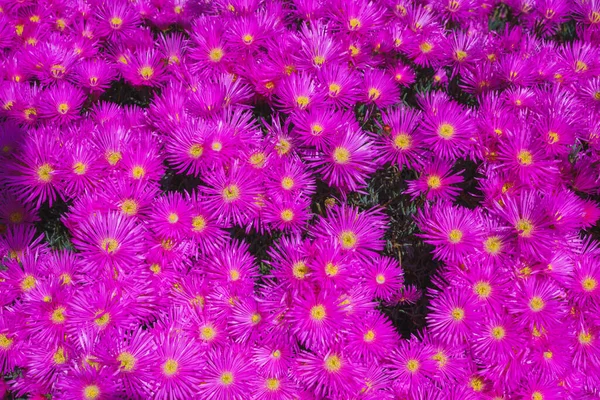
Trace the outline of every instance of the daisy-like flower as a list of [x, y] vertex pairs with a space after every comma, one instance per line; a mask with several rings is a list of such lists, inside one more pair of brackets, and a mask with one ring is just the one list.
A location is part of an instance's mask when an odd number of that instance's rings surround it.
[[164, 172], [163, 162], [156, 142], [150, 138], [144, 138], [132, 146], [129, 152], [125, 154], [119, 166], [130, 180], [141, 180], [158, 181], [163, 176]]
[[507, 315], [493, 315], [486, 318], [484, 322], [475, 329], [474, 336], [473, 350], [477, 352], [478, 356], [491, 360], [496, 361], [500, 359], [509, 359], [513, 357], [512, 349], [519, 345], [519, 334], [521, 333]]
[[317, 71], [326, 66], [337, 64], [340, 60], [341, 51], [340, 46], [338, 41], [334, 40], [330, 33], [331, 29], [328, 26], [317, 23], [311, 27], [311, 25], [305, 24], [302, 26], [299, 39], [300, 45], [299, 53], [297, 57], [297, 64], [304, 70], [310, 70]]
[[462, 174], [463, 170], [453, 173], [453, 163], [437, 159], [424, 163], [421, 173], [417, 180], [413, 180], [407, 181], [408, 187], [405, 192], [411, 195], [414, 199], [423, 194], [427, 200], [441, 199], [442, 200], [454, 200], [462, 190], [452, 185], [463, 182]]
[[83, 221], [73, 233], [73, 243], [80, 251], [84, 257], [100, 269], [111, 268], [121, 269], [130, 268], [138, 262], [145, 245], [140, 239], [144, 237], [145, 233], [135, 221], [116, 212], [94, 214], [87, 221]]
[[359, 265], [353, 257], [353, 255], [343, 251], [338, 245], [333, 245], [320, 242], [315, 244], [314, 255], [309, 262], [308, 267], [313, 274], [314, 278], [318, 281], [320, 287], [326, 290], [338, 290], [345, 291], [350, 289], [357, 281], [357, 275], [356, 271], [359, 269]]
[[433, 359], [434, 351], [428, 344], [421, 343], [414, 338], [408, 341], [401, 341], [399, 346], [395, 349], [390, 357], [389, 365], [388, 365], [395, 380], [396, 385], [405, 390], [409, 391], [414, 390], [427, 378], [433, 375], [435, 368], [435, 363]]
[[342, 398], [351, 398], [360, 388], [361, 384], [358, 371], [355, 365], [347, 355], [340, 351], [334, 349], [327, 351], [321, 351], [315, 354], [303, 352], [299, 357], [298, 374], [298, 378], [301, 382], [312, 390], [317, 395], [324, 398], [335, 396]]
[[328, 345], [334, 343], [336, 336], [342, 327], [341, 323], [342, 319], [339, 302], [334, 294], [326, 293], [318, 293], [308, 292], [302, 297], [298, 298], [289, 313], [289, 320], [291, 323], [291, 330], [298, 338], [302, 343], [311, 348], [326, 349]]
[[372, 291], [373, 297], [387, 301], [391, 299], [400, 292], [403, 282], [403, 272], [397, 260], [390, 257], [380, 256], [371, 261], [365, 271], [364, 275], [367, 287]]
[[136, 27], [140, 22], [138, 14], [125, 2], [117, 0], [108, 2], [98, 11], [98, 23], [96, 26], [96, 33], [101, 36], [107, 37], [111, 39], [124, 38], [132, 34], [134, 34]]
[[467, 339], [474, 325], [479, 320], [476, 310], [473, 295], [467, 292], [460, 291], [456, 288], [450, 287], [445, 290], [436, 297], [432, 299], [430, 308], [431, 310], [427, 318], [431, 333], [436, 335], [440, 339], [447, 343], [458, 343]]
[[354, 191], [362, 189], [366, 184], [367, 178], [376, 170], [377, 166], [375, 160], [374, 149], [370, 143], [369, 136], [359, 130], [349, 128], [345, 133], [338, 136], [326, 147], [324, 154], [314, 161], [316, 167], [328, 184], [339, 188], [345, 191]]
[[447, 203], [439, 203], [418, 213], [417, 220], [418, 224], [423, 232], [422, 236], [425, 242], [435, 246], [433, 253], [435, 257], [450, 263], [461, 262], [467, 256], [480, 240], [480, 232], [481, 230], [477, 216], [474, 212], [462, 207], [453, 206]]
[[69, 84], [61, 83], [60, 85], [54, 86], [47, 89], [43, 94], [44, 100], [40, 103], [39, 110], [39, 116], [63, 124], [69, 123], [79, 117], [79, 111], [85, 101], [85, 97], [81, 90]]
[[112, 65], [103, 59], [96, 59], [92, 60], [85, 60], [78, 63], [75, 68], [76, 83], [81, 87], [85, 88], [93, 93], [100, 93], [104, 91], [109, 87], [111, 82], [116, 76], [116, 72]]
[[0, 313], [0, 372], [3, 374], [7, 374], [12, 372], [16, 366], [23, 365], [26, 356], [24, 351], [26, 342], [25, 339], [19, 330], [19, 320], [16, 313], [7, 310]]
[[[178, 127], [176, 131], [165, 140], [165, 145], [166, 157], [170, 164], [175, 168], [178, 173], [184, 173], [198, 176], [201, 172], [209, 169], [210, 165], [206, 163], [205, 148], [208, 134], [206, 125], [195, 120], [190, 120]], [[177, 119], [182, 118], [182, 116], [175, 115]]]
[[201, 358], [197, 345], [180, 334], [165, 332], [160, 332], [156, 337], [156, 349], [153, 355], [152, 365], [153, 367], [152, 375], [157, 383], [157, 387], [153, 394], [156, 399], [192, 398], [197, 392], [201, 382], [199, 373], [205, 361]]
[[201, 397], [208, 400], [218, 400], [222, 399], [241, 400], [247, 398], [254, 375], [251, 366], [248, 362], [248, 358], [243, 349], [234, 347], [227, 350], [214, 349], [207, 354], [207, 359], [205, 368], [202, 372], [202, 378], [203, 384], [199, 385]]
[[213, 253], [208, 255], [207, 266], [207, 275], [214, 282], [229, 287], [234, 293], [239, 294], [251, 293], [254, 282], [254, 278], [259, 274], [256, 266], [254, 257], [250, 254], [248, 244], [236, 241], [228, 241], [222, 248], [215, 249]]
[[518, 321], [521, 326], [525, 327], [534, 328], [538, 330], [549, 329], [558, 325], [566, 312], [565, 305], [561, 300], [561, 295], [557, 286], [548, 279], [531, 277], [523, 282], [520, 286], [511, 305], [509, 310], [519, 316]]
[[162, 237], [171, 238], [180, 238], [187, 232], [190, 216], [190, 205], [181, 194], [172, 192], [158, 198], [154, 203], [148, 217], [148, 221], [152, 230]]
[[305, 113], [294, 113], [292, 116], [294, 124], [294, 131], [297, 133], [300, 144], [306, 146], [313, 146], [320, 150], [324, 150], [340, 129], [340, 126], [344, 126], [346, 121], [349, 123], [354, 122], [354, 117], [348, 113], [346, 113], [329, 108], [312, 108]]
[[386, 228], [387, 222], [386, 218], [381, 214], [381, 210], [377, 208], [361, 212], [356, 208], [343, 205], [331, 209], [326, 217], [322, 217], [319, 222], [314, 231], [314, 235], [319, 238], [329, 241], [335, 245], [340, 247], [344, 252], [349, 252], [367, 256], [372, 256], [383, 249], [384, 244], [382, 240], [383, 234]]
[[269, 192], [277, 197], [280, 196], [286, 199], [292, 199], [301, 196], [309, 199], [315, 192], [315, 184], [314, 179], [304, 165], [296, 160], [285, 160], [274, 165], [267, 173], [267, 181], [265, 185]]
[[361, 95], [359, 87], [360, 79], [355, 72], [351, 70], [345, 64], [335, 65], [326, 66], [320, 69], [317, 74], [319, 82], [325, 87], [325, 101], [340, 108], [349, 107], [360, 99]]
[[120, 66], [122, 73], [126, 80], [135, 86], [160, 86], [165, 77], [165, 69], [164, 64], [161, 60], [158, 53], [152, 49], [136, 49], [135, 51], [129, 52], [129, 61], [125, 64]]
[[318, 106], [322, 101], [322, 94], [312, 78], [309, 75], [297, 73], [283, 79], [278, 87], [277, 98], [275, 103], [282, 111], [290, 113], [307, 110]]
[[370, 363], [385, 359], [390, 352], [397, 346], [398, 340], [395, 330], [388, 319], [379, 312], [371, 312], [351, 325], [348, 338], [348, 347], [349, 352], [352, 356]]
[[364, 76], [364, 80], [362, 86], [362, 100], [368, 104], [375, 104], [380, 108], [384, 108], [395, 104], [399, 98], [400, 91], [392, 77], [387, 72], [379, 70], [366, 70]]
[[264, 214], [264, 222], [271, 225], [275, 229], [281, 230], [285, 232], [289, 232], [300, 233], [305, 226], [310, 217], [308, 210], [311, 202], [308, 198], [300, 197], [294, 200], [289, 200], [280, 196], [276, 196], [266, 203]]
[[400, 169], [404, 167], [415, 168], [421, 164], [421, 157], [419, 153], [423, 150], [422, 143], [422, 139], [418, 126], [421, 120], [420, 114], [416, 111], [402, 107], [391, 109], [382, 114], [383, 127], [384, 135], [378, 137], [379, 148], [382, 152], [381, 163], [391, 163], [398, 166]]
[[301, 288], [307, 287], [311, 280], [312, 270], [309, 265], [309, 254], [310, 247], [309, 243], [305, 242], [298, 236], [293, 235], [289, 238], [284, 236], [278, 241], [274, 245], [268, 252], [270, 260], [271, 269], [270, 274], [279, 281], [284, 288], [290, 288], [295, 291]]
[[64, 379], [58, 380], [56, 390], [59, 397], [70, 400], [99, 400], [110, 399], [117, 391], [117, 386], [112, 375], [113, 371], [106, 367], [91, 368], [84, 366], [76, 365], [70, 369]]

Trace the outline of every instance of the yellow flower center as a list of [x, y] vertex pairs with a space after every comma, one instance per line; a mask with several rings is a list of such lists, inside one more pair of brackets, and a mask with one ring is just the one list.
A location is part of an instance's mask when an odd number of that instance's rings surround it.
[[522, 150], [518, 153], [517, 158], [517, 160], [520, 165], [524, 166], [528, 166], [532, 164], [533, 162], [533, 157], [532, 153], [526, 150]]
[[533, 224], [529, 220], [525, 219], [520, 219], [517, 223], [515, 227], [517, 231], [519, 236], [527, 238], [530, 237], [534, 228]]
[[475, 377], [470, 380], [470, 385], [472, 389], [476, 392], [480, 392], [484, 390], [485, 385], [482, 379], [478, 377]]
[[316, 55], [313, 59], [314, 63], [318, 66], [321, 66], [325, 61], [325, 57], [324, 57], [320, 55]]
[[357, 18], [351, 18], [349, 21], [350, 28], [353, 30], [359, 29], [361, 27], [361, 23], [359, 19]]
[[113, 254], [117, 249], [119, 245], [118, 246], [118, 242], [115, 239], [111, 238], [105, 238], [101, 243], [101, 248], [109, 254]]
[[376, 282], [379, 284], [384, 284], [386, 281], [386, 279], [384, 275], [380, 273], [376, 275]]
[[202, 215], [197, 215], [192, 218], [192, 230], [195, 232], [202, 232], [205, 228], [207, 224], [205, 219]]
[[55, 324], [62, 324], [64, 323], [66, 319], [64, 313], [66, 311], [65, 307], [57, 307], [52, 313], [50, 317], [51, 321]]
[[220, 152], [221, 151], [223, 146], [221, 142], [217, 141], [214, 141], [211, 146], [212, 150], [216, 152]]
[[588, 67], [586, 63], [580, 60], [579, 59], [576, 63], [575, 67], [575, 71], [579, 73], [584, 72], [588, 70]]
[[406, 150], [411, 148], [412, 141], [411, 136], [405, 133], [397, 134], [394, 138], [394, 144], [397, 149], [402, 150]]
[[535, 297], [532, 297], [529, 303], [529, 306], [532, 311], [537, 312], [541, 311], [545, 306], [545, 302], [542, 298], [538, 296], [533, 296]]
[[428, 53], [433, 49], [433, 45], [430, 43], [426, 41], [420, 44], [419, 47], [422, 53]]
[[220, 48], [213, 48], [209, 53], [209, 57], [212, 62], [218, 62], [222, 59], [224, 54], [222, 49]]
[[551, 132], [548, 132], [548, 143], [550, 144], [554, 144], [558, 142], [560, 138], [558, 133], [553, 131], [549, 131]]
[[200, 333], [202, 340], [206, 341], [210, 341], [215, 338], [216, 334], [216, 333], [215, 329], [211, 326], [208, 326], [208, 325], [201, 328]]
[[339, 241], [343, 249], [348, 250], [355, 248], [357, 244], [358, 239], [357, 235], [353, 232], [349, 230], [346, 230], [341, 233], [339, 237]]
[[202, 156], [204, 150], [202, 145], [198, 144], [193, 144], [190, 148], [188, 152], [189, 156], [194, 159], [197, 159]]
[[491, 285], [487, 282], [483, 281], [478, 281], [474, 286], [474, 292], [481, 298], [487, 298], [491, 295], [492, 289]]
[[374, 101], [378, 99], [381, 95], [381, 91], [379, 89], [372, 87], [368, 89], [368, 97], [369, 99]]
[[463, 320], [465, 316], [465, 312], [464, 309], [457, 307], [451, 311], [451, 315], [452, 319], [458, 322], [462, 321]]
[[280, 138], [276, 146], [276, 148], [278, 155], [282, 155], [286, 154], [290, 151], [291, 147], [291, 142], [288, 140], [284, 138]]
[[117, 359], [120, 363], [120, 369], [127, 372], [131, 372], [135, 367], [136, 363], [136, 359], [132, 353], [128, 352], [123, 352], [118, 355]]
[[598, 91], [594, 93], [594, 99], [598, 101], [600, 101], [600, 91]]
[[110, 24], [113, 29], [118, 29], [122, 26], [123, 22], [124, 21], [120, 18], [116, 16], [110, 19]]
[[409, 372], [413, 374], [419, 369], [420, 365], [419, 361], [416, 359], [409, 359], [406, 364], [406, 367]]
[[280, 386], [280, 382], [278, 379], [274, 378], [270, 378], [265, 381], [265, 386], [268, 390], [272, 391], [276, 391], [278, 390]]
[[234, 381], [234, 377], [232, 373], [228, 371], [226, 371], [222, 373], [220, 377], [220, 381], [222, 385], [227, 386], [231, 385]]
[[254, 39], [252, 35], [250, 34], [245, 34], [242, 38], [243, 42], [247, 45], [253, 44], [252, 43]]
[[542, 393], [538, 391], [534, 391], [531, 396], [531, 400], [543, 400], [544, 398], [543, 394]]
[[106, 158], [110, 165], [115, 165], [122, 159], [122, 155], [120, 152], [116, 151], [110, 151], [108, 152], [107, 153]]
[[127, 199], [122, 202], [121, 206], [121, 210], [124, 214], [129, 215], [136, 215], [138, 211], [138, 205], [136, 201], [132, 199]]
[[250, 162], [254, 167], [261, 168], [264, 166], [266, 160], [266, 156], [263, 152], [258, 152], [253, 154], [250, 157]]
[[98, 314], [102, 314], [94, 320], [94, 322], [99, 328], [103, 328], [107, 326], [110, 321], [110, 314], [107, 312], [101, 313], [103, 312], [99, 312]]
[[325, 266], [325, 271], [327, 276], [332, 277], [337, 275], [339, 271], [339, 267], [331, 262], [328, 262]]
[[240, 197], [240, 190], [238, 186], [234, 184], [231, 184], [224, 188], [222, 194], [224, 201], [229, 203], [238, 200]]
[[61, 347], [59, 347], [53, 356], [53, 360], [55, 364], [60, 365], [64, 364], [67, 360], [66, 355], [65, 357], [64, 349]]
[[439, 351], [431, 358], [434, 360], [438, 362], [438, 367], [442, 368], [443, 367], [447, 364], [448, 360], [448, 357], [442, 352], [444, 351]]
[[27, 275], [21, 282], [20, 286], [23, 291], [26, 292], [31, 291], [36, 285], [36, 281], [35, 277], [31, 275]]
[[60, 114], [64, 115], [68, 112], [70, 108], [68, 104], [66, 103], [60, 103], [57, 108], [57, 110]]
[[240, 279], [240, 274], [239, 270], [235, 269], [231, 269], [229, 272], [230, 278], [232, 281], [236, 281]]
[[587, 345], [591, 343], [593, 338], [591, 333], [589, 332], [583, 331], [579, 333], [578, 338], [579, 342], [583, 345]]
[[161, 267], [158, 263], [154, 263], [149, 266], [150, 270], [155, 274], [157, 274], [161, 272]]
[[492, 327], [491, 333], [492, 337], [496, 340], [501, 340], [505, 337], [506, 333], [504, 328], [501, 326], [497, 326], [493, 328]]
[[23, 220], [23, 214], [20, 212], [17, 211], [10, 213], [9, 218], [10, 222], [14, 224], [18, 224], [22, 222]]
[[178, 222], [179, 221], [179, 217], [178, 214], [173, 212], [168, 215], [168, 219], [167, 217], [169, 223], [174, 224]]
[[292, 268], [292, 272], [295, 278], [300, 279], [304, 279], [306, 275], [308, 272], [308, 268], [304, 262], [303, 261], [299, 261], [294, 264]]
[[553, 355], [554, 354], [550, 351], [546, 351], [543, 353], [543, 357], [546, 359], [552, 359]]
[[326, 311], [324, 306], [320, 304], [313, 306], [310, 310], [310, 314], [311, 318], [315, 321], [321, 321], [325, 319], [326, 317]]
[[37, 168], [37, 174], [39, 181], [44, 182], [42, 183], [47, 183], [51, 181], [53, 176], [52, 174], [54, 171], [53, 167], [50, 164], [46, 163]]
[[440, 176], [433, 174], [429, 176], [427, 180], [427, 184], [430, 189], [435, 189], [433, 190], [440, 188], [442, 184]]
[[8, 338], [6, 334], [0, 334], [0, 348], [4, 349], [8, 349], [12, 346], [13, 340], [14, 339]]
[[453, 137], [455, 130], [453, 126], [451, 124], [447, 123], [442, 123], [444, 124], [441, 124], [438, 130], [438, 135], [445, 139], [449, 139]]
[[148, 80], [151, 79], [154, 74], [154, 69], [150, 66], [144, 66], [139, 69], [139, 74], [144, 80]]
[[84, 387], [84, 398], [87, 400], [94, 400], [98, 398], [100, 394], [100, 390], [98, 386], [96, 385], [89, 385]]
[[167, 361], [162, 365], [162, 369], [163, 373], [166, 377], [171, 377], [177, 373], [178, 369], [179, 366], [177, 361], [173, 359], [167, 359]]
[[343, 147], [336, 147], [334, 150], [333, 155], [333, 159], [337, 164], [341, 164], [342, 165], [347, 164], [350, 160], [350, 154], [349, 150]]
[[281, 352], [280, 350], [276, 350], [271, 354], [273, 358], [278, 359], [281, 357]]
[[448, 236], [449, 241], [454, 244], [457, 244], [461, 242], [463, 235], [462, 231], [458, 229], [455, 229], [451, 230]]
[[132, 177], [135, 179], [140, 179], [145, 176], [145, 169], [141, 166], [134, 166], [132, 170]]
[[326, 357], [325, 362], [325, 368], [328, 372], [333, 373], [339, 372], [342, 366], [342, 362], [340, 358], [336, 355], [331, 355]]
[[500, 237], [496, 236], [491, 236], [484, 241], [484, 248], [487, 253], [491, 255], [495, 255], [499, 253], [502, 247], [502, 243]]
[[461, 61], [465, 60], [467, 56], [467, 54], [465, 51], [461, 50], [457, 50], [455, 53], [456, 60], [460, 62]]
[[305, 96], [298, 96], [296, 99], [296, 103], [300, 109], [305, 109], [308, 105], [310, 101], [309, 97]]
[[262, 318], [260, 314], [256, 313], [254, 313], [253, 315], [252, 313], [251, 320], [252, 324], [256, 325], [257, 324], [261, 321]]
[[82, 162], [75, 162], [73, 165], [73, 170], [75, 174], [80, 175], [80, 176], [85, 174], [87, 169], [87, 165]]
[[294, 218], [294, 212], [290, 209], [289, 208], [287, 209], [282, 210], [280, 215], [281, 219], [285, 222], [289, 222], [293, 220]]
[[374, 341], [375, 339], [375, 332], [372, 330], [368, 330], [364, 335], [363, 337], [364, 341], [369, 343]]
[[335, 83], [331, 83], [329, 86], [329, 95], [332, 97], [338, 96], [341, 90], [341, 86], [339, 84]]
[[292, 177], [287, 176], [282, 179], [281, 184], [282, 188], [286, 190], [291, 190], [294, 186], [294, 181]]

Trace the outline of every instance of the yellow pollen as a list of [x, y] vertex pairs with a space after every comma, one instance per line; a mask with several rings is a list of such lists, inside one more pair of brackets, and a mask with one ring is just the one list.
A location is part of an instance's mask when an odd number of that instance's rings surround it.
[[375, 339], [375, 332], [372, 330], [368, 330], [364, 335], [363, 337], [364, 341], [369, 343], [374, 341]]
[[598, 281], [594, 278], [590, 276], [589, 276], [585, 278], [584, 278], [581, 283], [583, 290], [587, 292], [592, 292], [596, 289], [598, 285]]
[[215, 48], [211, 50], [210, 49], [209, 56], [210, 60], [215, 63], [221, 61], [221, 58], [222, 60], [224, 54], [222, 49], [220, 48]]
[[351, 51], [351, 56], [356, 56], [360, 53], [360, 49], [355, 45], [350, 45], [349, 47], [350, 53]]
[[549, 132], [548, 133], [548, 143], [550, 144], [554, 144], [558, 142], [560, 138], [558, 133], [556, 132], [551, 131]]
[[296, 71], [296, 67], [293, 65], [286, 65], [284, 69], [285, 74], [289, 76], [294, 72]]
[[85, 165], [83, 162], [77, 162], [73, 163], [73, 172], [77, 175], [84, 175], [87, 169], [86, 163]]
[[167, 218], [169, 223], [174, 224], [178, 222], [179, 220], [179, 218], [178, 214], [174, 213], [170, 213]]
[[506, 333], [504, 328], [501, 326], [497, 326], [493, 328], [492, 327], [491, 333], [492, 337], [497, 340], [501, 340], [505, 337]]
[[591, 343], [593, 338], [592, 334], [589, 332], [583, 331], [579, 333], [578, 337], [579, 343], [583, 345], [587, 345]]
[[280, 216], [281, 219], [285, 222], [291, 222], [294, 218], [294, 211], [288, 208], [281, 211]]
[[281, 357], [281, 351], [279, 350], [275, 350], [271, 355], [273, 358], [278, 359]]
[[178, 369], [179, 366], [177, 361], [173, 359], [167, 359], [167, 361], [162, 365], [162, 369], [163, 373], [166, 377], [171, 377], [177, 373]]
[[201, 144], [193, 144], [190, 148], [188, 152], [189, 156], [194, 159], [197, 159], [202, 156], [204, 148], [203, 147]]
[[136, 363], [136, 359], [132, 353], [128, 352], [123, 352], [118, 355], [117, 359], [120, 363], [120, 369], [127, 372], [131, 372], [135, 367]]
[[525, 219], [521, 219], [519, 220], [518, 220], [515, 226], [519, 236], [527, 238], [531, 236], [532, 233], [534, 228], [533, 224], [529, 220]]
[[433, 190], [440, 188], [442, 184], [440, 176], [432, 174], [432, 175], [429, 176], [427, 180], [427, 184], [430, 189], [435, 189]]
[[280, 386], [280, 382], [278, 379], [274, 378], [270, 378], [265, 381], [265, 386], [268, 390], [272, 391], [276, 391], [278, 390]]
[[236, 269], [231, 269], [229, 272], [230, 279], [233, 281], [236, 281], [240, 279], [240, 272]]
[[234, 377], [232, 373], [228, 371], [226, 371], [222, 373], [220, 377], [220, 381], [222, 385], [227, 386], [231, 385], [234, 381]]
[[376, 275], [376, 279], [375, 279], [378, 284], [384, 284], [386, 281], [386, 279], [384, 275], [380, 273]]
[[495, 255], [499, 253], [502, 247], [502, 242], [499, 236], [491, 236], [484, 241], [484, 248], [487, 253], [491, 255]]
[[455, 130], [453, 126], [451, 124], [447, 123], [442, 123], [444, 124], [441, 124], [438, 130], [438, 135], [445, 139], [449, 139], [453, 137]]
[[37, 111], [35, 107], [31, 107], [24, 110], [24, 113], [27, 120], [31, 120], [31, 116], [35, 116], [37, 115]]
[[110, 165], [115, 165], [122, 159], [122, 155], [120, 152], [116, 151], [110, 151], [106, 153], [106, 158]]
[[132, 177], [135, 179], [141, 179], [145, 174], [145, 169], [141, 166], [135, 166], [132, 170]]
[[596, 101], [600, 101], [600, 91], [598, 91], [594, 93], [594, 98]]
[[552, 359], [553, 355], [554, 354], [550, 351], [546, 351], [543, 353], [543, 357], [546, 359]]
[[136, 215], [138, 211], [138, 205], [136, 201], [132, 199], [127, 199], [122, 202], [121, 206], [121, 210], [124, 214], [129, 215]]
[[266, 155], [262, 152], [258, 152], [253, 154], [250, 156], [250, 162], [254, 167], [258, 168], [262, 168], [265, 164], [266, 159]]
[[588, 19], [591, 24], [596, 24], [600, 23], [600, 11], [590, 11], [588, 14]]
[[292, 145], [290, 141], [284, 138], [280, 138], [276, 146], [276, 149], [279, 156], [287, 154], [290, 150]]
[[253, 44], [252, 43], [254, 39], [252, 35], [250, 34], [245, 34], [242, 38], [243, 42], [247, 45]]
[[100, 395], [100, 390], [98, 386], [96, 385], [87, 385], [89, 386], [85, 386], [83, 393], [86, 400], [93, 400], [97, 399]]
[[239, 199], [240, 197], [240, 190], [238, 186], [234, 184], [231, 184], [224, 188], [222, 194], [224, 201], [228, 203], [233, 202]]
[[114, 17], [112, 17], [110, 21], [110, 24], [113, 29], [118, 29], [122, 26], [123, 22], [124, 21], [120, 18], [116, 16]]
[[328, 262], [325, 266], [325, 271], [327, 276], [332, 277], [337, 275], [339, 271], [339, 267], [331, 262]]
[[575, 67], [575, 71], [578, 73], [584, 72], [588, 70], [588, 67], [586, 63], [582, 61], [578, 60], [576, 63]]
[[157, 274], [161, 272], [161, 267], [158, 263], [154, 263], [149, 266], [150, 270], [155, 274]]
[[57, 108], [57, 110], [60, 114], [65, 115], [69, 110], [70, 109], [68, 104], [66, 103], [60, 103]]
[[270, 81], [266, 82], [265, 85], [266, 89], [271, 90], [275, 87], [275, 86], [274, 82]]
[[63, 347], [59, 347], [53, 356], [53, 360], [55, 364], [60, 365], [64, 364], [67, 360], [66, 355], [65, 357], [64, 349]]
[[4, 349], [8, 349], [12, 346], [13, 340], [14, 339], [8, 338], [6, 334], [0, 334], [0, 348]]
[[294, 264], [292, 268], [292, 272], [295, 278], [300, 279], [304, 279], [306, 275], [308, 272], [308, 268], [304, 262], [303, 261], [299, 261]]
[[333, 97], [338, 96], [341, 90], [341, 86], [339, 84], [335, 83], [331, 83], [329, 86], [329, 96]]
[[45, 295], [43, 298], [43, 302], [44, 302], [48, 303], [52, 301], [52, 296], [48, 295]]
[[458, 62], [465, 60], [467, 56], [467, 54], [465, 51], [461, 50], [457, 50], [455, 53], [455, 57]]
[[343, 249], [348, 250], [355, 248], [357, 244], [358, 240], [358, 239], [357, 235], [353, 232], [349, 230], [346, 230], [341, 233], [338, 238], [341, 245]]
[[203, 327], [200, 331], [200, 335], [202, 340], [206, 341], [210, 341], [215, 338], [216, 334], [215, 330], [212, 326], [208, 326], [208, 325]]
[[430, 43], [426, 41], [420, 44], [419, 47], [422, 53], [428, 53], [433, 49], [433, 45]]
[[310, 317], [315, 321], [321, 321], [325, 319], [326, 317], [326, 311], [324, 306], [320, 304], [313, 306], [310, 310]]
[[143, 66], [138, 70], [139, 74], [144, 80], [148, 80], [151, 79], [154, 74], [154, 69], [150, 66]]
[[221, 151], [223, 146], [221, 142], [217, 141], [214, 141], [211, 146], [212, 150], [216, 152], [220, 152]]
[[46, 163], [40, 166], [37, 170], [37, 172], [38, 180], [44, 183], [47, 183], [51, 181], [53, 177], [53, 176], [54, 169], [50, 164]]
[[454, 244], [457, 244], [461, 242], [463, 235], [462, 231], [461, 231], [458, 229], [454, 229], [452, 230], [451, 230], [448, 236], [449, 241]]
[[484, 390], [485, 385], [482, 379], [478, 377], [475, 377], [471, 379], [469, 383], [472, 389], [476, 392], [480, 392]]
[[286, 190], [291, 190], [294, 186], [294, 181], [292, 177], [287, 176], [282, 179], [281, 184], [282, 188]]
[[532, 153], [526, 150], [522, 150], [517, 154], [517, 159], [518, 163], [522, 166], [528, 166], [532, 164], [533, 162], [533, 157]]
[[537, 312], [541, 311], [545, 306], [545, 302], [542, 298], [538, 296], [533, 296], [535, 297], [532, 297], [529, 303], [529, 306], [532, 311]]
[[256, 313], [253, 313], [251, 317], [251, 322], [256, 325], [257, 324], [261, 321], [262, 318], [260, 314]]
[[355, 30], [360, 28], [361, 27], [361, 23], [359, 19], [357, 18], [352, 18], [349, 20], [349, 24], [352, 30]]
[[448, 357], [442, 352], [444, 351], [438, 351], [432, 358], [432, 359], [438, 362], [438, 366], [439, 368], [443, 368], [447, 363], [448, 361]]
[[531, 396], [531, 400], [543, 400], [544, 398], [543, 394], [542, 393], [538, 391], [534, 391]]
[[98, 314], [102, 314], [102, 315], [94, 320], [94, 322], [99, 328], [103, 328], [107, 326], [110, 321], [110, 314], [107, 312], [103, 313], [101, 312]]
[[192, 218], [192, 230], [195, 232], [201, 232], [205, 229], [207, 224], [205, 219], [202, 215], [197, 215]]
[[20, 286], [23, 291], [27, 292], [35, 288], [37, 280], [31, 275], [27, 275], [21, 282]]
[[378, 99], [381, 95], [381, 93], [379, 89], [372, 87], [368, 89], [368, 97], [369, 99], [374, 101]]
[[412, 140], [411, 136], [405, 133], [397, 134], [394, 138], [394, 145], [397, 149], [402, 150], [407, 150], [411, 148]]
[[339, 372], [342, 366], [342, 362], [340, 358], [336, 355], [331, 355], [326, 357], [325, 362], [325, 368], [328, 372], [333, 373]]
[[22, 222], [23, 220], [23, 215], [21, 212], [15, 211], [10, 214], [9, 217], [10, 222], [14, 224], [18, 224]]
[[305, 109], [309, 104], [310, 100], [309, 97], [303, 95], [301, 96], [296, 97], [296, 102], [297, 106], [301, 109]]
[[463, 320], [465, 316], [465, 312], [464, 309], [457, 307], [451, 311], [451, 315], [452, 319], [458, 322], [462, 321]]
[[51, 321], [55, 324], [62, 324], [64, 323], [66, 319], [64, 313], [66, 311], [65, 307], [57, 307], [52, 313], [50, 317]]
[[111, 238], [106, 238], [102, 240], [101, 244], [101, 248], [109, 254], [113, 254], [118, 248], [119, 244], [118, 243], [115, 239]]
[[350, 154], [349, 150], [343, 147], [337, 147], [334, 149], [333, 156], [333, 160], [338, 164], [343, 164], [341, 165], [347, 164], [350, 160]]
[[321, 66], [325, 61], [325, 57], [321, 56], [322, 55], [318, 55], [313, 58], [313, 62], [318, 66]]
[[418, 360], [416, 359], [409, 359], [406, 364], [406, 367], [408, 371], [412, 374], [413, 374], [419, 370], [420, 364]]
[[174, 7], [174, 12], [177, 14], [181, 14], [183, 10], [183, 7], [179, 5], [178, 5]]
[[487, 298], [491, 295], [492, 289], [491, 285], [487, 282], [483, 281], [478, 281], [474, 286], [474, 291], [478, 296], [479, 297], [483, 299]]
[[317, 123], [316, 123], [312, 125], [311, 126], [311, 134], [314, 136], [320, 136], [322, 133], [324, 129], [323, 126]]
[[21, 36], [24, 30], [24, 25], [22, 24], [17, 24], [15, 27], [15, 33], [19, 36]]

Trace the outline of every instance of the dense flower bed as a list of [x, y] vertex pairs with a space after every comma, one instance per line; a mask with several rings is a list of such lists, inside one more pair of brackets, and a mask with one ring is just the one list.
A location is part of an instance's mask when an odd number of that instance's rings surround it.
[[[598, 218], [600, 127], [600, 2], [593, 0], [430, 0], [309, 0], [1, 1], [0, 6], [0, 224], [0, 371], [4, 376], [0, 390], [16, 397], [68, 399], [373, 399], [597, 399], [600, 395], [600, 247], [594, 235]], [[422, 324], [397, 316], [418, 302], [414, 312], [427, 314]], [[411, 267], [415, 253], [425, 253], [424, 270]]]

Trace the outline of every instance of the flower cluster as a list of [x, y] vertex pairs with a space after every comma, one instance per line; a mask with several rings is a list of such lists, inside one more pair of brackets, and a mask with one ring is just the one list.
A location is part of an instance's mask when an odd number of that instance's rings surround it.
[[[600, 3], [594, 0], [324, 0], [5, 1], [0, 0], [0, 293], [0, 390], [35, 399], [205, 399], [209, 400], [590, 399], [600, 396], [600, 248], [594, 229], [600, 214]], [[385, 205], [366, 209], [351, 202], [353, 194], [368, 194], [369, 179], [384, 168], [406, 178], [404, 194], [419, 208], [413, 218], [439, 267], [426, 292], [427, 328], [404, 340], [382, 308], [421, 301], [420, 288], [404, 282], [404, 271], [385, 240], [391, 217]], [[40, 215], [58, 203], [66, 209], [59, 217], [70, 239], [59, 249], [40, 233]], [[246, 236], [273, 238], [264, 258], [257, 259]]]

